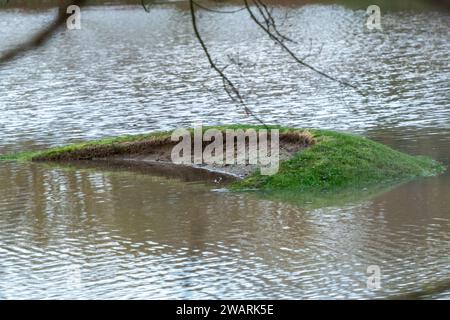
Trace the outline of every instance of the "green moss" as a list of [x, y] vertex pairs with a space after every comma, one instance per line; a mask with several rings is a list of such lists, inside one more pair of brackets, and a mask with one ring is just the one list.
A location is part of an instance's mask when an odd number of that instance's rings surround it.
[[[229, 187], [234, 190], [285, 190], [309, 192], [317, 192], [364, 188], [376, 185], [396, 184], [400, 181], [421, 177], [437, 175], [445, 170], [443, 165], [427, 157], [408, 155], [381, 144], [360, 136], [323, 130], [307, 130], [313, 134], [317, 142], [316, 144], [295, 154], [291, 159], [281, 162], [278, 173], [271, 176], [264, 176], [256, 172], [243, 180], [233, 184]], [[52, 155], [68, 153], [81, 149], [107, 145], [120, 147], [124, 143], [153, 139], [164, 139], [170, 136], [170, 131], [139, 135], [133, 135], [59, 147], [43, 151], [18, 153], [0, 156], [0, 160], [23, 160], [27, 161]], [[218, 129], [245, 129], [252, 128], [259, 129], [263, 126], [239, 125], [215, 126]], [[300, 129], [271, 126], [280, 130], [280, 133], [286, 132], [303, 131]], [[213, 127], [204, 127], [205, 130]]]
[[411, 156], [395, 150], [389, 147], [360, 136], [321, 130], [309, 130], [317, 140], [316, 144], [296, 154], [289, 160], [282, 162], [277, 174], [270, 176], [263, 176], [257, 173], [233, 185], [232, 189], [254, 189], [275, 190], [286, 189], [306, 191], [318, 191], [349, 188], [361, 188], [379, 184], [383, 184], [420, 177], [437, 175], [446, 169], [441, 164], [429, 158], [420, 156]]
[[[55, 147], [46, 150], [34, 151], [28, 151], [9, 153], [4, 155], [0, 155], [0, 161], [34, 161], [32, 159], [49, 157], [53, 155], [57, 155], [70, 153], [74, 151], [82, 150], [88, 148], [103, 146], [115, 146], [120, 147], [122, 144], [147, 140], [162, 140], [171, 136], [171, 131], [162, 131], [146, 134], [128, 135], [117, 137], [111, 137], [93, 141], [77, 143], [63, 146]], [[264, 128], [262, 126], [242, 125], [228, 125], [226, 126], [204, 126], [203, 131], [213, 128], [221, 130], [230, 129]], [[294, 129], [284, 128], [276, 126], [271, 126], [268, 128], [280, 128], [280, 132], [291, 131]], [[193, 132], [193, 129], [187, 129], [192, 132]]]
[[131, 135], [109, 138], [87, 142], [78, 143], [69, 145], [51, 148], [47, 150], [37, 151], [28, 151], [11, 153], [4, 155], [0, 155], [0, 161], [31, 161], [36, 158], [42, 158], [49, 157], [53, 155], [69, 153], [75, 151], [98, 146], [119, 146], [124, 143], [135, 142], [152, 139], [164, 139], [170, 136], [171, 132], [167, 131], [165, 132], [158, 132], [147, 134]]

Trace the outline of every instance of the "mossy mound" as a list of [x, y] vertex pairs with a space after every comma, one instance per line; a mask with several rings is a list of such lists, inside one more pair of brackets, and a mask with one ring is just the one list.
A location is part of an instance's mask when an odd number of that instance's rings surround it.
[[[445, 170], [443, 165], [427, 157], [410, 155], [394, 150], [389, 147], [358, 135], [322, 130], [311, 129], [307, 131], [313, 135], [315, 143], [308, 147], [301, 150], [288, 159], [281, 162], [278, 173], [270, 176], [261, 175], [257, 170], [244, 179], [234, 183], [229, 186], [232, 190], [286, 190], [310, 192], [362, 188], [409, 180], [415, 178], [437, 175]], [[42, 151], [13, 154], [0, 156], [0, 160], [21, 160], [42, 161], [91, 159], [97, 157], [106, 157], [128, 152], [144, 146], [148, 147], [170, 139], [171, 131], [147, 134], [127, 136], [65, 146]], [[237, 125], [228, 126], [204, 127], [204, 130], [214, 128], [222, 130], [229, 129], [262, 129], [262, 126]], [[280, 134], [294, 132], [306, 132], [302, 129], [270, 126], [280, 130]]]
[[389, 147], [358, 135], [322, 130], [309, 130], [316, 140], [316, 144], [296, 154], [290, 159], [281, 163], [277, 174], [270, 176], [265, 176], [255, 173], [245, 179], [234, 184], [232, 189], [248, 189], [277, 190], [286, 189], [306, 191], [328, 190], [350, 188], [360, 188], [412, 179], [418, 177], [424, 177], [437, 175], [445, 170], [443, 165], [432, 159], [422, 156], [413, 156], [394, 150]]

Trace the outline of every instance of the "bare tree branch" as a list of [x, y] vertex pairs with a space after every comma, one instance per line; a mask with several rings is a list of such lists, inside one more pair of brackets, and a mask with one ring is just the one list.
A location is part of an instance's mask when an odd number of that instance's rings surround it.
[[[225, 73], [225, 68], [219, 68], [214, 61], [198, 29], [195, 11], [195, 7], [215, 13], [235, 13], [246, 9], [251, 18], [260, 28], [298, 63], [326, 78], [336, 82], [341, 85], [355, 89], [358, 93], [362, 94], [355, 85], [349, 83], [332, 76], [320, 70], [305, 62], [303, 60], [311, 55], [309, 54], [303, 58], [299, 58], [284, 42], [295, 42], [278, 31], [272, 12], [264, 2], [264, 0], [251, 0], [259, 13], [258, 17], [251, 8], [248, 0], [244, 0], [244, 7], [236, 10], [220, 10], [212, 9], [200, 4], [194, 0], [189, 0], [191, 17], [194, 32], [208, 60], [210, 65], [220, 77], [222, 81], [224, 89], [231, 100], [238, 105], [243, 107], [245, 112], [249, 115], [253, 116], [257, 121], [266, 126], [264, 122], [252, 112], [246, 104], [244, 99], [240, 92], [236, 86]], [[58, 30], [66, 21], [67, 17], [66, 8], [72, 5], [83, 6], [87, 0], [73, 0], [71, 1], [65, 1], [58, 9], [58, 15], [50, 25], [36, 34], [28, 41], [4, 53], [0, 58], [0, 67], [7, 63], [16, 59], [20, 56], [27, 52], [45, 44]], [[143, 7], [148, 13], [149, 9], [148, 4], [156, 4], [155, 0], [140, 0]]]
[[76, 5], [80, 7], [87, 1], [85, 0], [74, 0], [72, 1], [67, 1], [61, 5], [58, 9], [58, 15], [51, 24], [44, 29], [35, 34], [31, 39], [24, 43], [8, 51], [0, 56], [0, 67], [7, 63], [12, 61], [27, 52], [45, 44], [57, 31], [66, 22], [67, 16], [66, 9], [71, 5]]
[[267, 27], [267, 23], [271, 24], [272, 18], [271, 17], [271, 13], [267, 10], [265, 6], [260, 4], [263, 0], [251, 0], [260, 12], [263, 11], [262, 15], [264, 22], [261, 22], [257, 17], [251, 8], [249, 4], [248, 0], [244, 0], [245, 6], [250, 16], [255, 23], [272, 39], [278, 44], [298, 63], [306, 67], [324, 77], [328, 79], [338, 83], [344, 86], [349, 87], [357, 91], [360, 95], [365, 95], [360, 92], [356, 86], [345, 81], [332, 76], [316, 68], [305, 62], [296, 56], [296, 54], [285, 45], [283, 39], [276, 34], [272, 33], [269, 27]]
[[[282, 34], [278, 31], [278, 28], [274, 18], [273, 17], [272, 12], [265, 3], [261, 0], [254, 0], [255, 4], [257, 4], [257, 8], [260, 13], [261, 17], [262, 16], [268, 30], [272, 29], [275, 34], [280, 38], [285, 41], [296, 43], [295, 41]], [[247, 10], [247, 5], [246, 8]]]
[[194, 0], [189, 0], [190, 6], [191, 19], [195, 35], [199, 42], [208, 60], [210, 65], [216, 72], [221, 78], [226, 92], [232, 100], [239, 105], [243, 106], [246, 113], [254, 117], [257, 121], [266, 126], [266, 124], [249, 109], [246, 105], [244, 100], [239, 91], [231, 80], [227, 76], [222, 69], [219, 68], [213, 60], [205, 43], [198, 29], [196, 17], [195, 12], [195, 4]]
[[198, 7], [206, 11], [217, 13], [230, 14], [236, 13], [242, 11], [247, 9], [245, 7], [234, 10], [219, 10], [210, 8], [203, 5], [202, 5], [196, 1], [193, 0], [194, 4]]

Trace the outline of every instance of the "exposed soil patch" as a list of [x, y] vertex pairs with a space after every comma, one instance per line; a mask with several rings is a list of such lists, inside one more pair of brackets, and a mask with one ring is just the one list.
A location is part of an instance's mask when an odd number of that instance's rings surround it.
[[[106, 161], [111, 164], [118, 165], [122, 164], [126, 166], [143, 166], [159, 171], [168, 173], [170, 171], [188, 172], [188, 175], [192, 176], [192, 169], [196, 169], [199, 175], [205, 177], [209, 180], [223, 182], [228, 182], [235, 179], [244, 178], [257, 169], [257, 165], [249, 164], [247, 154], [245, 164], [224, 165], [220, 164], [180, 165], [176, 165], [172, 163], [171, 155], [173, 147], [178, 144], [178, 141], [171, 141], [170, 137], [163, 138], [150, 138], [146, 140], [99, 145], [86, 146], [82, 148], [33, 157], [32, 161], [54, 161], [61, 162], [87, 160], [99, 162], [100, 161]], [[314, 144], [315, 140], [308, 131], [300, 132], [279, 133], [279, 144], [280, 148], [279, 159], [281, 161], [288, 159], [297, 152]], [[207, 145], [213, 142], [203, 142], [203, 151]], [[223, 132], [223, 137], [224, 147], [226, 144], [226, 136]], [[247, 151], [249, 142], [246, 138], [245, 144]], [[237, 144], [234, 140], [235, 154], [237, 151]]]

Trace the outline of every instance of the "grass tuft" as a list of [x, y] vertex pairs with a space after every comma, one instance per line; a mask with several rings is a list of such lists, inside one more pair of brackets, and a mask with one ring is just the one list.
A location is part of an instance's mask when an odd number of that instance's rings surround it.
[[[282, 161], [278, 173], [271, 176], [263, 176], [259, 172], [255, 172], [246, 178], [231, 185], [232, 190], [289, 190], [311, 192], [333, 191], [337, 189], [362, 188], [389, 183], [397, 183], [419, 177], [433, 176], [443, 172], [446, 168], [441, 164], [427, 157], [419, 156], [411, 156], [361, 136], [324, 130], [307, 130], [275, 126], [270, 126], [279, 129], [281, 133], [288, 133], [284, 138], [291, 140], [299, 139], [299, 132], [302, 132], [301, 139], [308, 139], [314, 142], [307, 148], [300, 151], [288, 160]], [[143, 141], [160, 141], [170, 138], [170, 131], [147, 134], [132, 135], [64, 146], [42, 151], [17, 153], [0, 156], [0, 160], [12, 160], [27, 161], [66, 158], [70, 159], [70, 155], [89, 154], [90, 150], [98, 152], [98, 149], [121, 150], [129, 143]], [[203, 131], [213, 127], [220, 130], [231, 129], [263, 129], [263, 126], [239, 125], [229, 125], [227, 126], [203, 127]]]
[[321, 191], [350, 188], [362, 188], [389, 182], [395, 183], [401, 180], [408, 180], [413, 178], [437, 175], [446, 169], [443, 165], [427, 157], [419, 156], [411, 156], [361, 136], [324, 130], [309, 130], [313, 135], [316, 143], [310, 147], [296, 154], [290, 159], [281, 163], [277, 174], [270, 176], [263, 176], [256, 172], [247, 178], [232, 185], [234, 190], [245, 189], [276, 190], [287, 189], [302, 191]]

